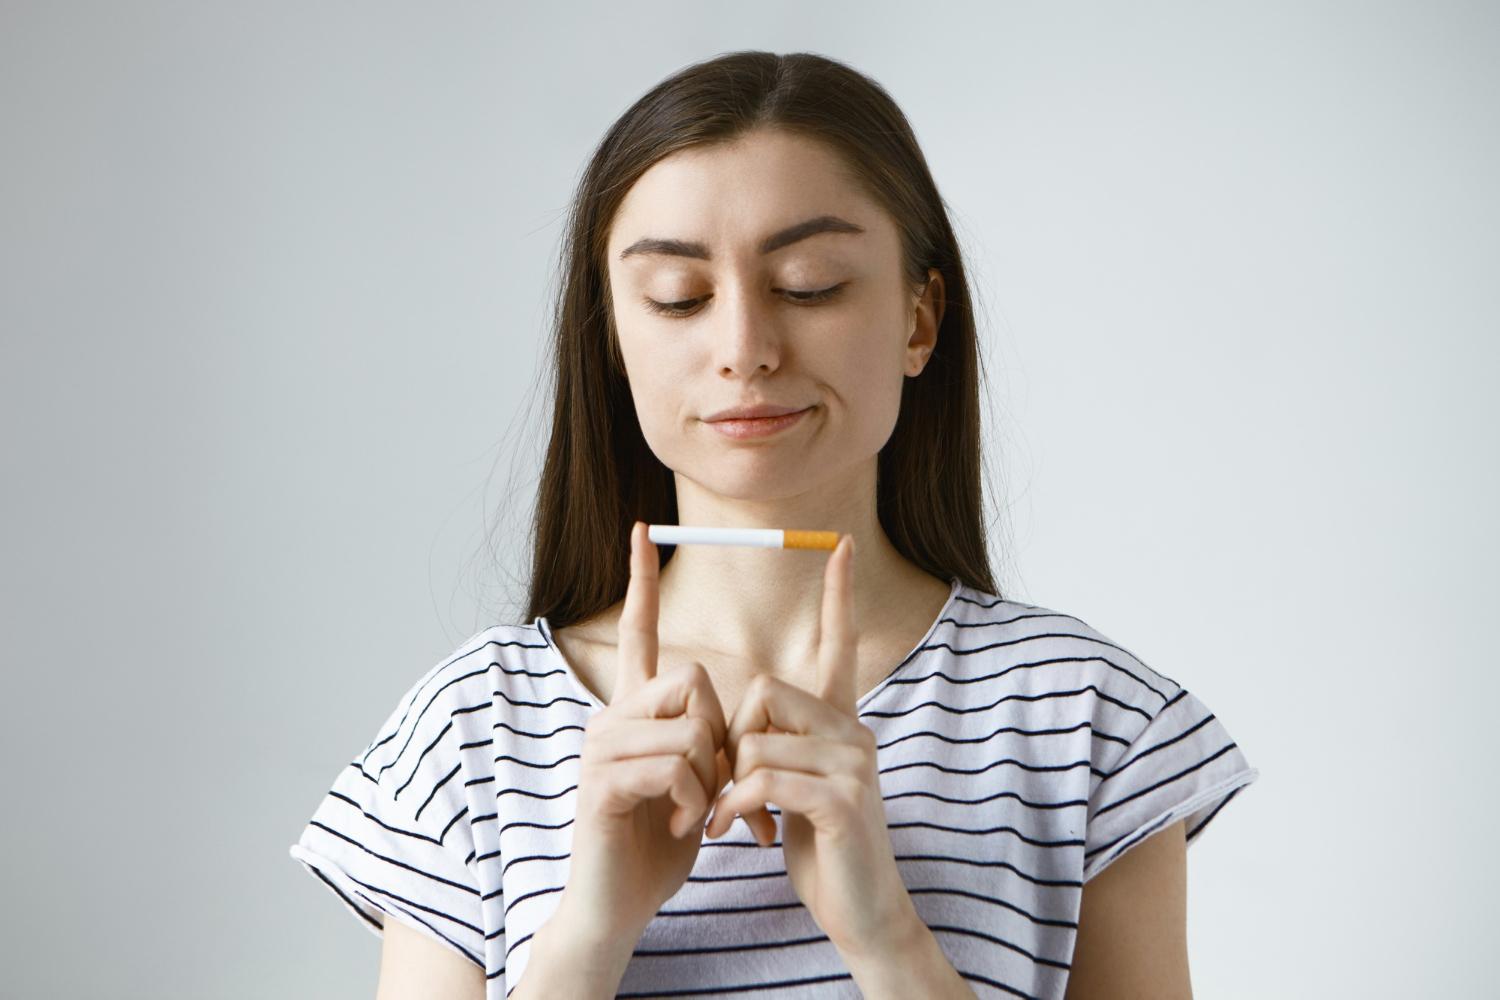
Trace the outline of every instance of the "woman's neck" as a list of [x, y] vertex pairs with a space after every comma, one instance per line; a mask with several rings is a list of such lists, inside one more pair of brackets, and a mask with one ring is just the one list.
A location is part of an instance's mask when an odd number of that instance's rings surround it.
[[[828, 552], [707, 546], [680, 546], [660, 572], [659, 634], [665, 643], [728, 663], [741, 663], [747, 671], [766, 670], [790, 678], [816, 659]], [[928, 609], [935, 595], [946, 595], [947, 585], [904, 559], [879, 530], [855, 535], [854, 586], [855, 629], [860, 638], [881, 646], [884, 633], [892, 627], [910, 632], [913, 608], [930, 623]]]

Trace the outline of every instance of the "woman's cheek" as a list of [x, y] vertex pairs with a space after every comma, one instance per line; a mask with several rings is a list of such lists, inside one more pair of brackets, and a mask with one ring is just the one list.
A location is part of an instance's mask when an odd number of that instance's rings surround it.
[[861, 452], [871, 454], [876, 453], [883, 448], [893, 433], [899, 417], [901, 398], [901, 386], [899, 382], [893, 385], [886, 379], [867, 382], [863, 395], [857, 397], [857, 411], [849, 421], [857, 440], [850, 444]]
[[643, 435], [653, 451], [662, 454], [673, 447], [675, 437], [679, 436], [683, 431], [671, 427], [657, 408], [660, 404], [661, 394], [654, 388], [644, 387], [636, 393], [638, 419]]

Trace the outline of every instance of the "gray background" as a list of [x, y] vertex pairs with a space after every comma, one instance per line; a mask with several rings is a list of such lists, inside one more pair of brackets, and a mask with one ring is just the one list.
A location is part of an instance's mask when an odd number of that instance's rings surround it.
[[379, 942], [285, 852], [325, 790], [414, 679], [476, 629], [519, 613], [524, 530], [548, 402], [536, 386], [562, 212], [592, 144], [642, 91], [685, 64], [733, 49], [812, 50], [847, 61], [886, 85], [913, 121], [967, 250], [984, 323], [1005, 594], [1080, 615], [1206, 700], [1263, 773], [1190, 851], [1190, 947], [1199, 997], [1474, 996], [1492, 979], [1479, 902], [1495, 895], [1490, 716], [1497, 702], [1496, 657], [1481, 639], [1495, 624], [1497, 307], [1500, 303], [1500, 15], [1480, 3], [1005, 4], [631, 5], [43, 3], [0, 6], [0, 295], [5, 637], [3, 992], [14, 997], [370, 997]]

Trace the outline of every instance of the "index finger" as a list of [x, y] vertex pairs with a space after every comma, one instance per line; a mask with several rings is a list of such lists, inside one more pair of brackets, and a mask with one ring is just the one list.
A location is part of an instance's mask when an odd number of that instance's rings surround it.
[[853, 536], [845, 535], [827, 562], [823, 583], [818, 654], [818, 694], [825, 701], [850, 715], [856, 715], [857, 673], [857, 639], [854, 620], [852, 574]]
[[635, 520], [630, 537], [630, 575], [623, 607], [618, 625], [617, 648], [617, 670], [611, 701], [617, 701], [655, 678], [659, 649], [658, 642], [659, 596], [658, 588], [659, 560], [657, 546], [649, 540], [646, 524]]

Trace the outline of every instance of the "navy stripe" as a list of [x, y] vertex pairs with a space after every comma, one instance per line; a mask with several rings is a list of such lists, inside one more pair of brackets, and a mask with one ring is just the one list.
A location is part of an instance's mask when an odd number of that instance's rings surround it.
[[1174, 782], [1196, 771], [1236, 748], [1235, 743], [1230, 743], [1213, 754], [1184, 769], [1125, 796], [1095, 811], [1094, 819], [1140, 797]]
[[[1084, 871], [1110, 863], [1184, 814], [1183, 804], [1246, 773], [1246, 763], [1216, 717], [1182, 686], [1074, 616], [956, 586], [927, 633], [861, 701], [855, 717], [876, 734], [875, 770], [893, 856], [914, 904], [936, 937], [964, 961], [958, 973], [978, 995], [1061, 995], [1076, 937]], [[526, 625], [492, 625], [414, 682], [371, 743], [343, 769], [303, 836], [304, 857], [324, 857], [332, 867], [312, 872], [365, 922], [378, 928], [381, 911], [412, 920], [481, 966], [484, 957], [501, 967], [485, 973], [490, 997], [499, 997], [514, 950], [528, 945], [560, 900], [569, 871], [587, 719], [598, 709], [550, 635], [551, 623], [538, 619]], [[700, 843], [698, 865], [658, 913], [634, 952], [619, 996], [815, 995], [851, 978], [790, 883], [780, 840], [763, 849], [739, 823], [729, 836]], [[1189, 841], [1246, 785], [1241, 784], [1197, 810]], [[766, 806], [781, 832], [788, 817], [773, 803]]]

